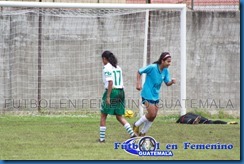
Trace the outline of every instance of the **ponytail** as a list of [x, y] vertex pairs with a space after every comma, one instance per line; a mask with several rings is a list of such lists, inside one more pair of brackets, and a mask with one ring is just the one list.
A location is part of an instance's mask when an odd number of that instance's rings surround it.
[[102, 57], [106, 58], [111, 65], [116, 68], [117, 66], [117, 59], [112, 52], [108, 51], [104, 51], [102, 54]]

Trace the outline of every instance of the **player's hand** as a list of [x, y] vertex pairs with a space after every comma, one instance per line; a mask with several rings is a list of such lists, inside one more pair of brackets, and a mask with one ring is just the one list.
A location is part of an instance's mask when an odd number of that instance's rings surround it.
[[110, 104], [110, 97], [107, 97], [106, 99], [106, 103], [109, 104]]
[[174, 78], [172, 78], [171, 82], [172, 80], [172, 84], [175, 84], [176, 83], [176, 79]]
[[136, 85], [136, 89], [139, 91], [142, 89], [141, 84], [142, 83], [137, 83]]

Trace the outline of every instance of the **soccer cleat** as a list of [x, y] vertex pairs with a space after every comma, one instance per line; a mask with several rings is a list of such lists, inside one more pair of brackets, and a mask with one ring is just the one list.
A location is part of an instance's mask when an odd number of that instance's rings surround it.
[[193, 124], [199, 124], [200, 120], [201, 120], [201, 116], [198, 116], [193, 122]]
[[105, 143], [105, 140], [101, 141], [100, 139], [95, 140], [100, 143]]
[[138, 136], [134, 134], [134, 135], [129, 138], [134, 138]]
[[140, 131], [139, 136], [143, 137], [147, 134], [145, 133], [141, 133]]
[[136, 136], [137, 135], [139, 134], [139, 127], [135, 126], [135, 122], [133, 125], [133, 130]]

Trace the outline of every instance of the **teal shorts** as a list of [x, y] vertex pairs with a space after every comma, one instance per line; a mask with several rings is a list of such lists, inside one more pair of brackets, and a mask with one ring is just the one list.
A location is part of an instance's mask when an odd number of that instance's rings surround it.
[[110, 96], [110, 104], [107, 104], [106, 102], [107, 90], [105, 90], [105, 91], [102, 98], [101, 107], [101, 113], [113, 115], [124, 115], [125, 111], [125, 94], [123, 89], [112, 89]]

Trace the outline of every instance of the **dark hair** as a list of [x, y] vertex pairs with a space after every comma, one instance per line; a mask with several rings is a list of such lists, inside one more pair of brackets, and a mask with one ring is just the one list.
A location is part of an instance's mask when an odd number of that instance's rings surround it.
[[[153, 63], [154, 64], [161, 64], [162, 60], [164, 61], [169, 58], [171, 58], [170, 53], [168, 52], [163, 52], [160, 56], [158, 60]], [[167, 57], [165, 56], [168, 55]]]
[[103, 57], [106, 58], [111, 65], [116, 68], [117, 66], [117, 59], [112, 52], [108, 51], [104, 51], [102, 54], [102, 59]]

